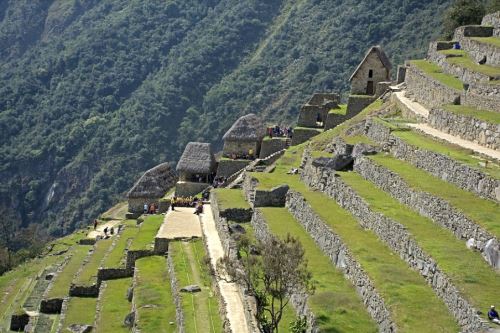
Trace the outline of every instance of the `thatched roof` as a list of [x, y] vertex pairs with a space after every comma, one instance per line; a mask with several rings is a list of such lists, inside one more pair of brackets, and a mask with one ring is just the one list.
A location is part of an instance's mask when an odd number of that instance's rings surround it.
[[383, 66], [389, 70], [393, 67], [389, 59], [383, 50], [381, 46], [377, 45], [378, 46], [373, 46], [368, 50], [363, 59], [359, 64], [351, 76], [349, 80], [350, 82], [360, 69], [364, 63], [370, 55], [370, 54], [375, 53], [383, 64]]
[[210, 143], [190, 142], [186, 146], [184, 151], [177, 165], [176, 171], [181, 172], [185, 172], [195, 174], [209, 174], [213, 172], [215, 168], [216, 163], [214, 155]]
[[247, 115], [240, 117], [223, 136], [223, 140], [240, 141], [261, 141], [266, 134], [266, 129], [263, 123], [259, 117], [254, 114], [247, 114]]
[[166, 162], [152, 168], [144, 173], [127, 194], [127, 198], [160, 198], [164, 196], [166, 192], [174, 186], [177, 180], [177, 176], [175, 170], [171, 167], [170, 163]]

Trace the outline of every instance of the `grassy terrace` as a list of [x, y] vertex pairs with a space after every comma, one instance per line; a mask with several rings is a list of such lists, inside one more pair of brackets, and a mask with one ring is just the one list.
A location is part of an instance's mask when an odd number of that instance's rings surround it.
[[478, 41], [482, 43], [490, 44], [500, 48], [500, 38], [498, 37], [472, 37], [471, 39]]
[[488, 65], [480, 65], [470, 58], [466, 52], [462, 50], [453, 50], [451, 53], [448, 49], [447, 51], [439, 51], [446, 55], [454, 55], [445, 59], [450, 64], [456, 65], [460, 67], [468, 69], [474, 72], [480, 73], [492, 77], [496, 77], [500, 76], [500, 68]]
[[329, 110], [328, 114], [345, 115], [346, 115], [347, 110], [347, 106], [346, 104], [342, 104], [338, 106], [340, 107]]
[[189, 242], [171, 242], [169, 246], [169, 255], [173, 256], [174, 267], [180, 288], [187, 285], [198, 284], [203, 291], [195, 293], [181, 293], [182, 304], [185, 321], [185, 326], [186, 332], [208, 332], [212, 333], [219, 332], [223, 332], [222, 323], [219, 314], [219, 305], [216, 297], [211, 290], [212, 284], [208, 268], [204, 261], [205, 251], [202, 239]]
[[[73, 324], [94, 325], [94, 321], [97, 301], [97, 298], [90, 298], [70, 297], [68, 305], [62, 326], [63, 327], [62, 332], [69, 332], [68, 327]], [[123, 318], [120, 319], [123, 321]]]
[[458, 90], [463, 90], [463, 83], [457, 78], [451, 75], [444, 73], [441, 68], [437, 65], [426, 60], [413, 60], [409, 62], [433, 78], [445, 85], [451, 88]]
[[441, 268], [447, 274], [454, 284], [471, 302], [478, 309], [486, 309], [497, 300], [499, 275], [476, 253], [467, 249], [461, 241], [456, 239], [448, 230], [438, 227], [429, 219], [421, 216], [398, 202], [385, 192], [381, 190], [355, 172], [340, 172], [342, 179], [367, 201], [373, 211], [378, 212], [404, 225], [413, 236], [423, 250], [433, 257]]
[[461, 105], [447, 105], [443, 107], [447, 111], [455, 113], [461, 115], [471, 117], [491, 123], [496, 124], [500, 124], [500, 113], [491, 111], [483, 110], [479, 110], [473, 107]]
[[106, 268], [117, 268], [122, 267], [125, 263], [125, 250], [130, 239], [134, 239], [139, 231], [139, 229], [136, 225], [135, 220], [130, 220], [125, 222], [125, 229], [121, 233], [118, 240], [115, 244], [115, 246], [109, 253], [103, 261], [102, 266]]
[[398, 137], [410, 145], [444, 155], [478, 170], [496, 179], [500, 179], [500, 166], [493, 163], [488, 163], [488, 167], [481, 166], [479, 163], [482, 159], [480, 158], [471, 151], [449, 143], [441, 142], [424, 135], [420, 134], [415, 131], [403, 131], [393, 131], [392, 134]]
[[84, 259], [87, 257], [88, 253], [92, 246], [88, 245], [75, 245], [72, 251], [72, 255], [68, 262], [60, 273], [56, 276], [51, 289], [48, 294], [47, 299], [58, 298], [62, 298], [68, 295], [70, 285], [75, 275], [80, 268]]
[[499, 218], [500, 206], [499, 204], [490, 200], [482, 199], [471, 193], [438, 178], [420, 169], [416, 168], [410, 164], [387, 155], [378, 154], [370, 157], [373, 161], [394, 172], [400, 176], [413, 188], [419, 191], [426, 192], [444, 199], [495, 236], [500, 238], [500, 222]]
[[279, 184], [287, 183], [293, 190], [300, 191], [315, 211], [343, 240], [374, 283], [377, 289], [394, 315], [393, 317], [400, 332], [457, 332], [459, 329], [443, 302], [438, 298], [420, 275], [408, 267], [406, 263], [395, 254], [371, 231], [362, 229], [354, 218], [335, 203], [332, 199], [321, 193], [310, 190], [301, 182], [298, 175], [287, 175], [286, 171], [291, 167], [296, 167], [300, 162], [300, 151], [288, 151], [278, 162], [274, 173], [253, 173], [252, 175], [260, 181], [259, 188], [271, 188]]
[[91, 256], [89, 261], [85, 265], [80, 273], [75, 280], [74, 283], [78, 285], [91, 285], [95, 283], [97, 278], [97, 271], [100, 266], [100, 264], [111, 245], [114, 238], [100, 240], [96, 243], [93, 254]]
[[318, 248], [314, 241], [302, 227], [285, 208], [260, 208], [272, 233], [283, 238], [287, 233], [298, 238], [305, 249], [309, 267], [313, 274], [313, 278], [316, 284], [315, 294], [309, 298], [309, 306], [318, 319], [319, 326], [321, 332], [378, 332], [378, 326], [372, 321], [356, 291], [350, 282], [344, 278], [343, 273], [336, 269], [332, 265], [329, 258]]
[[129, 250], [146, 250], [150, 249], [156, 235], [160, 227], [163, 222], [164, 216], [162, 215], [150, 215], [144, 218], [144, 222], [140, 225], [139, 230], [132, 242]]
[[[152, 256], [136, 260], [137, 286], [134, 290], [134, 297], [137, 308], [138, 318], [136, 316], [136, 328], [143, 332], [152, 332], [165, 333], [176, 332], [176, 315], [167, 267], [166, 259], [161, 256]], [[143, 307], [147, 305], [152, 305], [154, 306]], [[168, 324], [171, 322], [175, 323], [172, 325]]]
[[243, 194], [243, 191], [238, 189], [233, 189], [219, 188], [213, 190], [217, 196], [217, 201], [219, 205], [219, 209], [222, 211], [226, 209], [237, 208], [245, 209], [249, 209], [250, 207]]
[[129, 328], [123, 325], [123, 321], [125, 317], [131, 310], [131, 305], [126, 298], [128, 288], [132, 285], [132, 278], [123, 278], [125, 279], [110, 280], [105, 282], [106, 284], [106, 289], [101, 293], [100, 310], [100, 314], [97, 320], [97, 328], [96, 332], [101, 333], [128, 333], [130, 332]]

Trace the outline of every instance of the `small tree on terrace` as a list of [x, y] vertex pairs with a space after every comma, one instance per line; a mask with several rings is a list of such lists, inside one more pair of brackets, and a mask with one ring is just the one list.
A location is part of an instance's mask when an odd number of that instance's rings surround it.
[[304, 250], [300, 242], [288, 234], [283, 240], [273, 237], [269, 237], [263, 242], [259, 242], [255, 245], [251, 244], [245, 236], [239, 241], [239, 260], [226, 257], [219, 262], [219, 267], [223, 266], [233, 281], [242, 282], [257, 299], [257, 319], [261, 325], [264, 332], [277, 332], [284, 310], [289, 303], [290, 295], [294, 293], [314, 294], [314, 286], [311, 273], [308, 269], [306, 260], [304, 256]]

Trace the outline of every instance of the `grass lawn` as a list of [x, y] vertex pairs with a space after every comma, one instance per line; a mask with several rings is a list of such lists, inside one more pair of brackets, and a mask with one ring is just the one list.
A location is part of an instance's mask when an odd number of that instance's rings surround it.
[[409, 62], [433, 78], [445, 85], [449, 87], [460, 91], [463, 90], [463, 83], [457, 78], [451, 75], [444, 73], [441, 68], [437, 65], [433, 63], [426, 60], [413, 60]]
[[112, 244], [114, 238], [110, 238], [97, 241], [95, 246], [94, 251], [90, 259], [85, 265], [80, 273], [75, 280], [74, 283], [78, 285], [91, 285], [95, 283], [97, 278], [97, 271], [100, 266], [100, 264]]
[[447, 111], [455, 113], [461, 115], [471, 117], [495, 124], [500, 124], [500, 112], [496, 112], [484, 110], [479, 110], [473, 107], [461, 105], [447, 105], [443, 107]]
[[384, 167], [396, 173], [400, 176], [413, 188], [419, 191], [426, 192], [444, 199], [457, 209], [463, 213], [492, 234], [500, 239], [500, 205], [492, 200], [483, 199], [450, 183], [442, 180], [422, 170], [417, 168], [406, 162], [396, 159], [391, 156], [380, 154], [369, 156], [374, 161]]
[[496, 46], [496, 47], [500, 47], [500, 38], [498, 37], [472, 37], [471, 39], [478, 41], [482, 43], [490, 44]]
[[47, 299], [62, 298], [68, 296], [69, 290], [70, 285], [73, 280], [74, 276], [80, 268], [84, 260], [87, 256], [92, 246], [88, 245], [75, 245], [72, 251], [72, 255], [68, 262], [60, 273], [56, 276], [51, 289], [48, 294]]
[[[177, 331], [176, 324], [176, 311], [171, 291], [169, 275], [168, 273], [166, 259], [161, 256], [152, 256], [139, 259], [135, 262], [137, 285], [134, 292], [135, 303], [137, 307], [138, 317], [136, 317], [136, 328], [142, 332], [169, 333], [173, 333]], [[143, 307], [147, 305], [153, 305], [148, 307]], [[172, 326], [170, 322], [174, 323]]]
[[470, 58], [466, 52], [462, 50], [455, 50], [454, 55], [456, 56], [446, 58], [446, 61], [451, 64], [456, 65], [463, 68], [492, 77], [496, 77], [500, 76], [500, 68], [488, 65], [480, 65]]
[[128, 204], [125, 200], [125, 202], [121, 202], [117, 204], [105, 212], [101, 214], [100, 218], [103, 220], [124, 220], [126, 214], [128, 210]]
[[224, 210], [233, 208], [240, 209], [250, 209], [250, 207], [244, 196], [242, 189], [235, 189], [217, 188], [212, 191], [216, 194], [219, 207], [219, 210], [224, 211]]
[[329, 143], [331, 143], [332, 139], [336, 136], [343, 134], [348, 128], [357, 123], [364, 120], [367, 116], [376, 111], [379, 110], [383, 103], [384, 102], [378, 99], [368, 106], [355, 116], [345, 121], [339, 125], [332, 129], [326, 131], [310, 139], [311, 145], [314, 150], [324, 150]]
[[338, 106], [340, 107], [338, 108], [330, 109], [328, 113], [328, 114], [345, 115], [346, 115], [347, 110], [347, 106], [346, 104], [342, 104]]
[[102, 263], [102, 267], [109, 268], [118, 268], [124, 266], [126, 258], [125, 257], [125, 250], [129, 241], [136, 237], [137, 233], [139, 232], [139, 228], [135, 224], [135, 220], [132, 226], [131, 222], [127, 225], [125, 225], [125, 229], [121, 232], [120, 237], [115, 244], [115, 247], [111, 250]]
[[73, 324], [92, 325], [93, 327], [96, 311], [97, 298], [89, 298], [71, 297], [69, 300], [68, 307], [62, 325], [62, 332], [68, 332], [67, 328]]
[[492, 162], [488, 163], [488, 167], [484, 167], [478, 164], [483, 159], [474, 154], [472, 151], [452, 144], [438, 141], [427, 136], [420, 134], [415, 131], [394, 131], [391, 133], [411, 145], [440, 154], [450, 157], [450, 158], [467, 165], [484, 173], [496, 179], [500, 179], [500, 166]]
[[129, 250], [146, 250], [151, 249], [155, 237], [164, 219], [164, 215], [149, 215], [145, 217], [144, 222], [139, 226], [139, 230], [132, 242]]
[[404, 225], [413, 236], [423, 250], [433, 257], [441, 268], [448, 276], [454, 284], [476, 309], [483, 310], [483, 316], [490, 305], [498, 301], [498, 281], [500, 281], [500, 275], [493, 270], [481, 257], [479, 253], [467, 249], [463, 241], [457, 240], [451, 232], [434, 224], [431, 220], [420, 215], [394, 199], [387, 193], [381, 190], [355, 172], [339, 172], [342, 179], [367, 201], [373, 211], [378, 212]]
[[314, 241], [303, 228], [285, 208], [260, 208], [272, 233], [280, 237], [285, 237], [288, 233], [299, 239], [305, 250], [305, 254], [316, 285], [315, 293], [309, 299], [308, 304], [317, 318], [319, 326], [321, 332], [378, 332], [378, 327], [366, 311], [362, 301], [351, 283], [343, 277], [343, 273], [332, 265], [330, 260], [317, 246]]
[[211, 332], [209, 333], [223, 332], [222, 323], [219, 313], [219, 306], [217, 298], [213, 293], [211, 280], [208, 268], [204, 262], [205, 252], [204, 246], [201, 239], [189, 242], [176, 241], [169, 244], [169, 255], [173, 256], [174, 267], [178, 281], [179, 288], [189, 285], [195, 284], [201, 287], [202, 291], [195, 293], [180, 293], [185, 321], [185, 326], [186, 332], [200, 333]]
[[101, 333], [130, 333], [130, 329], [123, 325], [123, 321], [125, 317], [131, 310], [131, 305], [126, 298], [127, 290], [132, 284], [132, 278], [126, 278], [120, 279], [106, 281], [106, 289], [101, 293], [100, 310], [99, 318], [97, 318], [97, 325], [96, 332]]

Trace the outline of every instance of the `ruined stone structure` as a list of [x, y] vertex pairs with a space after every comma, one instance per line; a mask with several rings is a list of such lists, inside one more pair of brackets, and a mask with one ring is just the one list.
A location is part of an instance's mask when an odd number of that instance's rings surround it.
[[189, 196], [197, 194], [209, 186], [212, 181], [216, 168], [216, 163], [214, 155], [212, 151], [211, 144], [207, 143], [193, 142], [189, 142], [186, 146], [184, 151], [177, 165], [177, 171], [179, 174], [179, 180], [176, 185], [176, 195], [181, 196]]
[[128, 201], [128, 211], [132, 213], [142, 213], [144, 204], [149, 204], [153, 203], [157, 205], [159, 204], [159, 199], [163, 197], [167, 191], [173, 187], [177, 179], [177, 175], [169, 163], [163, 163], [145, 172], [141, 177], [134, 185], [127, 195]]

